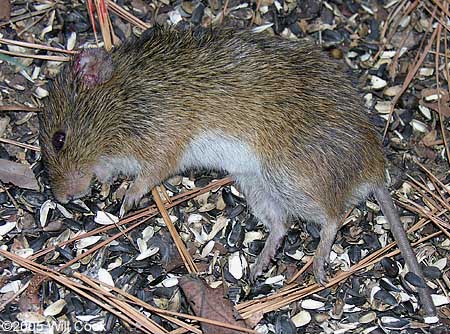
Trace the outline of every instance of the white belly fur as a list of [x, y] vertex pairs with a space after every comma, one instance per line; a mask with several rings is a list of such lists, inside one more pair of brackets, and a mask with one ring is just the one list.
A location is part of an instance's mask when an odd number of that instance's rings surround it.
[[[209, 133], [194, 138], [183, 154], [179, 167], [180, 171], [194, 168], [205, 168], [213, 170], [225, 170], [233, 177], [245, 195], [249, 205], [253, 212], [267, 227], [272, 228], [284, 223], [287, 216], [296, 216], [306, 220], [313, 220], [321, 224], [326, 223], [326, 215], [322, 208], [298, 187], [297, 183], [291, 184], [287, 174], [284, 181], [286, 188], [291, 190], [289, 195], [279, 193], [273, 183], [283, 181], [263, 170], [261, 160], [250, 146], [242, 140], [221, 134]], [[301, 179], [298, 184], [302, 184]]]
[[249, 145], [239, 139], [220, 134], [212, 133], [207, 133], [194, 138], [188, 146], [183, 155], [180, 162], [179, 169], [183, 170], [195, 168], [204, 168], [214, 170], [224, 170], [238, 179], [240, 175], [246, 175], [250, 174], [254, 176], [261, 175], [261, 169], [259, 160], [254, 152]]

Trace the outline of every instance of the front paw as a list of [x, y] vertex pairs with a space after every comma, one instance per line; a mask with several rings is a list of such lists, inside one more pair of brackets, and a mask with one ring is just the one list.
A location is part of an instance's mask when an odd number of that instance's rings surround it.
[[122, 203], [119, 214], [121, 218], [128, 212], [138, 205], [143, 196], [145, 195], [146, 191], [146, 187], [145, 187], [141, 184], [139, 185], [138, 183], [134, 182], [127, 190]]

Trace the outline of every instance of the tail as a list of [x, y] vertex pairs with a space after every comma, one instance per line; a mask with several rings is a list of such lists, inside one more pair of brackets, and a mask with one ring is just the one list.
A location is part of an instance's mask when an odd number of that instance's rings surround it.
[[[400, 221], [398, 213], [394, 206], [392, 198], [386, 187], [383, 186], [375, 188], [374, 193], [375, 197], [379, 204], [383, 213], [389, 222], [391, 231], [395, 239], [403, 257], [410, 271], [422, 278], [424, 277], [416, 256], [412, 249], [404, 229]], [[432, 317], [436, 317], [436, 309], [434, 305], [428, 288], [417, 288], [418, 293], [424, 310], [427, 316]]]

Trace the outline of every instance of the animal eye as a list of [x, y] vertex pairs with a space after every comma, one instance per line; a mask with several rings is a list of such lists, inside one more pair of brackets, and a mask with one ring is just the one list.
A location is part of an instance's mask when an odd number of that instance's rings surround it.
[[62, 148], [65, 142], [65, 133], [60, 131], [55, 133], [52, 139], [52, 143], [54, 148], [56, 151], [60, 151]]

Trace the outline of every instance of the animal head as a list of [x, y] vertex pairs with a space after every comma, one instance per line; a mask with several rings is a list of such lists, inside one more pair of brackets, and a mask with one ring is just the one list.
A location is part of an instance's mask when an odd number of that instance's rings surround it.
[[44, 110], [39, 114], [40, 134], [39, 140], [45, 165], [49, 175], [52, 189], [56, 199], [64, 203], [72, 199], [79, 198], [87, 194], [96, 170], [104, 157], [117, 153], [120, 149], [121, 134], [120, 127], [120, 119], [115, 115], [120, 99], [120, 92], [112, 91], [109, 86], [114, 77], [114, 67], [111, 55], [101, 49], [94, 49], [81, 52], [61, 72], [51, 84], [49, 98]]

